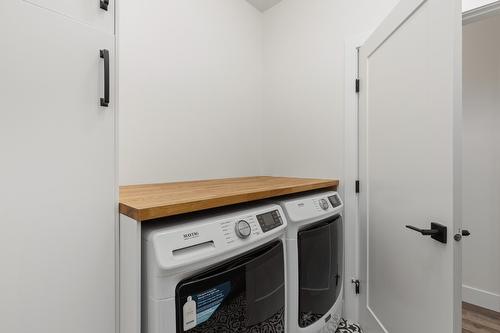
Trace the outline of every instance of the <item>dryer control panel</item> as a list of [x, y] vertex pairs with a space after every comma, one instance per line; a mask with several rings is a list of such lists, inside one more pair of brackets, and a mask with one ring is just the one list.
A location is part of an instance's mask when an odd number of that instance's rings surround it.
[[279, 203], [286, 208], [288, 223], [297, 222], [301, 222], [314, 219], [322, 218], [331, 215], [341, 213], [343, 206], [342, 200], [337, 192], [331, 191], [321, 193], [315, 193], [286, 200]]
[[328, 199], [330, 202], [333, 208], [336, 208], [342, 205], [342, 202], [338, 194], [334, 194], [334, 195], [328, 197]]

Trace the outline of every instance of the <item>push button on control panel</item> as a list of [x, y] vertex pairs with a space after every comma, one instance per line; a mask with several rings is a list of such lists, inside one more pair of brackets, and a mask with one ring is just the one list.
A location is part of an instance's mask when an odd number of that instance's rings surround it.
[[235, 226], [235, 230], [236, 234], [239, 238], [244, 239], [248, 238], [250, 235], [252, 230], [250, 225], [247, 221], [243, 220], [239, 220], [241, 221], [236, 222]]

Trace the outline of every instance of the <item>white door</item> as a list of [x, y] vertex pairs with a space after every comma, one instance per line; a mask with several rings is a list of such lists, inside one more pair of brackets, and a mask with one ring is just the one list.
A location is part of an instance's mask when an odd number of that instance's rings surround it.
[[[366, 332], [413, 333], [460, 333], [461, 246], [453, 237], [461, 226], [460, 210], [461, 110], [461, 6], [460, 0], [402, 0], [360, 50], [360, 166], [361, 188], [360, 198], [362, 247], [361, 282], [361, 323]], [[406, 227], [407, 225], [436, 231], [435, 239]], [[447, 228], [446, 233], [440, 228], [431, 226], [433, 222]], [[439, 236], [447, 235], [446, 243]]]
[[115, 213], [116, 206], [115, 163], [114, 95], [108, 108], [100, 106], [100, 98], [104, 96], [104, 60], [100, 58], [100, 49], [108, 49], [113, 60], [114, 36], [76, 22], [64, 15], [21, 0], [1, 0], [0, 5], [0, 38], [2, 51], [0, 58], [0, 267], [0, 332], [81, 333], [113, 333], [115, 329]]

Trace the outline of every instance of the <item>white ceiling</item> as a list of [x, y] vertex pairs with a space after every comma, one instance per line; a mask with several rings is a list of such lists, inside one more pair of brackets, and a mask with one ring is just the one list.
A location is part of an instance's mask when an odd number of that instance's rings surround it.
[[283, 0], [246, 0], [256, 8], [262, 12], [263, 12], [269, 9], [277, 4]]

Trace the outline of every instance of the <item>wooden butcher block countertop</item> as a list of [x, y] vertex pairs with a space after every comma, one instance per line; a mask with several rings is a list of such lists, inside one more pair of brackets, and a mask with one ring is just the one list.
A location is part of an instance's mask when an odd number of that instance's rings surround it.
[[242, 203], [274, 197], [319, 189], [334, 189], [339, 185], [339, 180], [274, 177], [262, 176], [258, 177], [252, 177], [194, 181], [159, 184], [123, 186], [120, 189], [120, 213], [128, 216], [140, 222], [149, 220], [230, 205]]

